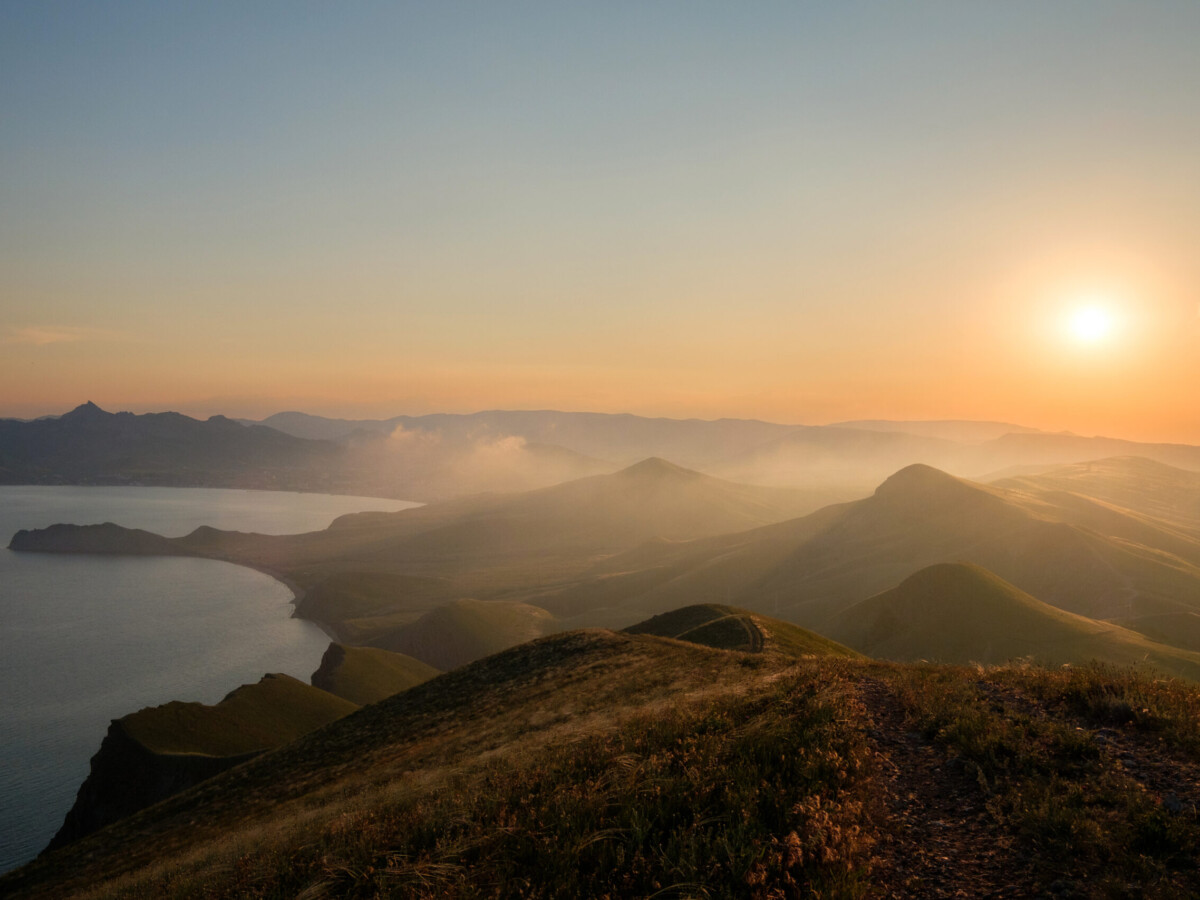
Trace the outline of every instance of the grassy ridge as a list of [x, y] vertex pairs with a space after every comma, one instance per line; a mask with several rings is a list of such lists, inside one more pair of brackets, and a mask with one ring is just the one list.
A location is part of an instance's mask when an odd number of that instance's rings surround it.
[[687, 641], [721, 649], [748, 651], [774, 650], [790, 656], [832, 656], [859, 657], [858, 653], [842, 645], [795, 625], [720, 604], [699, 604], [660, 614], [624, 630], [631, 634], [649, 634]]
[[[1047, 891], [1099, 898], [1133, 890], [1142, 897], [1193, 897], [1200, 879], [1190, 862], [1200, 845], [1200, 822], [1189, 804], [1200, 797], [1200, 691], [1181, 682], [1149, 681], [1130, 670], [941, 669], [840, 658], [734, 653], [651, 636], [592, 631], [554, 636], [498, 654], [371, 706], [114, 825], [0, 880], [0, 891], [28, 897], [509, 897], [574, 896], [921, 897], [930, 884], [967, 895], [1041, 896]], [[966, 809], [982, 833], [984, 864], [945, 824], [902, 819], [889, 797], [918, 797], [915, 809]], [[923, 843], [926, 832], [939, 834], [934, 854]]]
[[357, 704], [283, 674], [268, 674], [256, 684], [240, 686], [215, 705], [175, 701], [128, 715], [120, 720], [125, 733], [152, 752], [160, 754], [199, 754], [213, 756], [233, 756], [286, 743], [358, 709]]

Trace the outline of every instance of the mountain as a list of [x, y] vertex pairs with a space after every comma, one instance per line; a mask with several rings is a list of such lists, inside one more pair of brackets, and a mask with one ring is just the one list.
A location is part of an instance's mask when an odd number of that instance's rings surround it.
[[373, 704], [0, 876], [0, 895], [19, 898], [331, 896], [742, 896], [753, 897], [1104, 896], [1136, 883], [1143, 896], [1194, 896], [1200, 889], [1193, 851], [1200, 843], [1200, 825], [1189, 812], [1198, 796], [1195, 755], [1200, 692], [1188, 685], [1093, 669], [952, 669], [879, 663], [838, 656], [797, 657], [772, 650], [769, 634], [760, 653], [737, 652], [649, 635], [590, 630], [555, 635], [497, 654]]
[[981, 567], [969, 564], [940, 564], [917, 571], [894, 588], [852, 605], [837, 617], [828, 631], [832, 636], [869, 656], [900, 661], [928, 660], [933, 662], [994, 665], [1024, 658], [1047, 666], [1094, 661], [1123, 665], [1148, 663], [1165, 672], [1200, 682], [1200, 655], [1158, 643], [1130, 630], [1077, 615], [1043, 603]]
[[972, 483], [920, 464], [897, 471], [864, 500], [832, 506], [802, 518], [743, 532], [679, 544], [654, 542], [597, 563], [591, 575], [539, 599], [538, 603], [563, 618], [603, 608], [609, 617], [644, 615], [696, 602], [731, 604], [784, 618], [822, 633], [834, 618], [853, 604], [891, 588], [922, 568], [942, 562], [970, 562], [982, 566], [1052, 606], [1101, 620], [1200, 609], [1200, 548], [1188, 537], [1150, 519], [1094, 504], [1050, 503], [1044, 497]]
[[381, 420], [328, 419], [297, 412], [278, 413], [258, 423], [301, 437], [343, 440], [368, 433], [392, 435], [396, 433], [420, 436], [454, 445], [515, 438], [533, 444], [554, 445], [581, 455], [625, 465], [650, 456], [669, 458], [687, 466], [703, 468], [707, 464], [744, 452], [759, 444], [792, 431], [794, 426], [751, 420], [723, 419], [713, 421], [650, 418], [632, 415], [544, 410], [496, 410], [465, 414], [434, 414], [422, 416], [398, 416]]
[[131, 484], [228, 487], [291, 490], [336, 490], [345, 486], [335, 473], [341, 450], [333, 443], [303, 440], [263, 426], [248, 427], [218, 415], [202, 422], [173, 412], [136, 415], [126, 412], [111, 414], [89, 402], [62, 416], [31, 421], [0, 420], [0, 484]]
[[834, 423], [829, 427], [858, 429], [879, 432], [903, 432], [911, 435], [952, 441], [969, 444], [993, 440], [1008, 434], [1041, 433], [1039, 429], [1004, 422], [961, 420], [857, 420]]

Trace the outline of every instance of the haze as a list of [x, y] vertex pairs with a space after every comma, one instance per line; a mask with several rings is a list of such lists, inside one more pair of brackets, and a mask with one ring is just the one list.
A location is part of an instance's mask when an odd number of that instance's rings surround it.
[[553, 407], [705, 419], [731, 415], [810, 424], [850, 419], [983, 419], [1137, 439], [1200, 442], [1200, 181], [1194, 175], [1200, 144], [1200, 5], [1190, 2], [757, 4], [633, 3], [567, 8], [557, 4], [75, 4], [6, 2], [0, 17], [0, 416], [59, 414], [89, 399], [108, 409], [261, 416], [287, 408], [344, 417]]

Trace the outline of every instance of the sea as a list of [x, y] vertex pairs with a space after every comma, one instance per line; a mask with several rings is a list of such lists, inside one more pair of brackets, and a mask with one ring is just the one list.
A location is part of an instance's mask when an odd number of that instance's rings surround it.
[[340, 514], [368, 510], [391, 511], [419, 505], [405, 501], [333, 495], [195, 488], [0, 486], [0, 873], [34, 859], [57, 831], [113, 718], [174, 699], [214, 704], [239, 685], [258, 681], [266, 672], [282, 672], [308, 682], [330, 640], [317, 626], [292, 617], [292, 591], [264, 573], [219, 561], [179, 558], [22, 553], [5, 549], [15, 531], [58, 523], [93, 524], [107, 522], [179, 537], [204, 524], [227, 530], [280, 534], [321, 530]]

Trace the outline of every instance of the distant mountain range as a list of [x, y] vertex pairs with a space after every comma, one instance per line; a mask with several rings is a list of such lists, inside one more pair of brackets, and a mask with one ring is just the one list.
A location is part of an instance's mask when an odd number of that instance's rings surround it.
[[904, 466], [920, 463], [975, 480], [1034, 474], [1053, 466], [1117, 456], [1137, 456], [1183, 469], [1200, 470], [1200, 447], [1048, 433], [1006, 423], [958, 421], [906, 422], [864, 421], [825, 426], [798, 426], [750, 420], [681, 420], [559, 411], [494, 411], [371, 420], [338, 420], [287, 411], [258, 422], [213, 417], [203, 422], [174, 413], [107, 413], [89, 402], [62, 416], [31, 421], [0, 420], [0, 484], [130, 484], [234, 487], [347, 493], [428, 501], [488, 491], [524, 491], [618, 470], [651, 456], [732, 481], [805, 490], [807, 511], [870, 494], [881, 481]]

